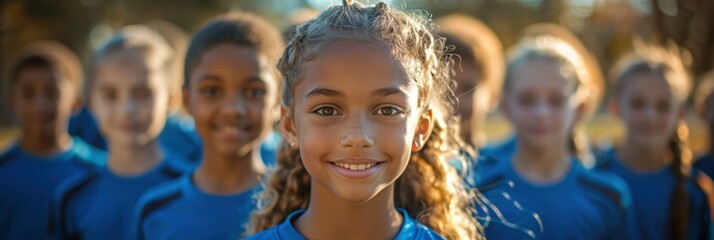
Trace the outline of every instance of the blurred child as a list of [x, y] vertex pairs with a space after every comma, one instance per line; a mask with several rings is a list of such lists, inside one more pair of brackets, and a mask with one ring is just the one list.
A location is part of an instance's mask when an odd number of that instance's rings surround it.
[[329, 8], [316, 18], [296, 28], [278, 66], [284, 77], [280, 128], [286, 142], [281, 149], [275, 171], [269, 178], [264, 198], [266, 205], [255, 213], [251, 223], [253, 235], [249, 239], [481, 239], [480, 227], [471, 216], [470, 199], [457, 173], [446, 161], [458, 151], [459, 139], [454, 115], [456, 99], [452, 92], [454, 84], [450, 74], [450, 61], [446, 61], [444, 40], [431, 35], [426, 17], [408, 14], [388, 7], [383, 2], [369, 7], [347, 0], [342, 5]]
[[[554, 36], [542, 35], [525, 37], [509, 55], [501, 103], [501, 109], [514, 126], [517, 133], [515, 151], [512, 157], [499, 159], [487, 158], [479, 162], [480, 183], [478, 188], [493, 205], [494, 216], [480, 216], [487, 220], [486, 237], [497, 239], [531, 238], [544, 239], [632, 239], [628, 224], [631, 217], [630, 198], [626, 185], [614, 175], [591, 172], [585, 168], [593, 164], [577, 154], [587, 150], [577, 149], [578, 145], [571, 144], [573, 127], [582, 121], [591, 106], [588, 101], [592, 84], [591, 79], [584, 67], [582, 56], [568, 43]], [[533, 212], [538, 217], [521, 219], [523, 212]]]
[[184, 72], [184, 104], [195, 120], [197, 130], [204, 144], [203, 157], [196, 171], [176, 182], [151, 191], [144, 195], [137, 206], [132, 226], [135, 239], [235, 239], [243, 233], [243, 225], [247, 222], [250, 212], [257, 206], [253, 196], [261, 190], [260, 182], [266, 169], [260, 154], [260, 145], [276, 119], [279, 84], [275, 63], [283, 44], [278, 30], [257, 16], [245, 13], [223, 15], [205, 25], [193, 35], [186, 56]]
[[501, 90], [504, 68], [504, 62], [501, 43], [493, 31], [480, 21], [468, 16], [455, 14], [442, 17], [436, 20], [438, 27], [437, 34], [446, 38], [446, 45], [455, 47], [450, 53], [456, 55], [453, 67], [457, 84], [455, 94], [459, 100], [457, 113], [461, 116], [460, 136], [477, 149], [484, 146], [487, 142], [484, 125], [487, 114], [496, 108]]
[[614, 82], [614, 94], [610, 104], [611, 109], [624, 123], [626, 132], [624, 140], [621, 146], [607, 150], [599, 154], [596, 168], [614, 173], [622, 177], [627, 183], [632, 193], [636, 216], [634, 220], [638, 227], [635, 239], [709, 239], [710, 210], [703, 191], [692, 179], [697, 176], [691, 172], [691, 153], [684, 142], [687, 137], [687, 129], [683, 122], [684, 106], [691, 90], [690, 78], [676, 46], [666, 48], [637, 43], [635, 51], [619, 59], [613, 68], [611, 78]]
[[107, 42], [96, 54], [91, 70], [89, 94], [90, 108], [96, 117], [103, 135], [107, 137], [108, 150], [107, 165], [96, 174], [88, 174], [74, 178], [64, 183], [57, 195], [54, 206], [58, 209], [55, 237], [65, 239], [124, 239], [128, 236], [129, 224], [136, 201], [144, 191], [159, 184], [179, 177], [186, 171], [186, 167], [180, 164], [184, 160], [161, 147], [157, 138], [164, 126], [168, 112], [169, 90], [169, 81], [165, 74], [171, 58], [171, 50], [159, 34], [144, 26], [135, 25], [126, 27]]
[[44, 41], [34, 43], [22, 49], [21, 53], [10, 70], [8, 101], [10, 107], [15, 113], [19, 121], [20, 135], [16, 143], [0, 155], [0, 227], [0, 239], [47, 239], [46, 230], [48, 225], [52, 195], [61, 181], [73, 176], [98, 169], [97, 160], [103, 158], [104, 153], [90, 146], [81, 140], [70, 136], [67, 131], [67, 125], [72, 112], [78, 110], [81, 103], [81, 92], [83, 80], [80, 62], [72, 52], [61, 44], [51, 41]]

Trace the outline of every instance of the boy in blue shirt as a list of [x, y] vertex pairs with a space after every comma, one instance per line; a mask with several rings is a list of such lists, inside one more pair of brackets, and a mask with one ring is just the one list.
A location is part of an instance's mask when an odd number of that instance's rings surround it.
[[44, 41], [35, 43], [25, 48], [11, 70], [9, 101], [20, 123], [20, 136], [16, 143], [0, 155], [0, 227], [0, 239], [38, 239], [45, 238], [52, 195], [61, 181], [79, 174], [91, 172], [97, 169], [96, 161], [102, 158], [104, 153], [90, 146], [82, 140], [70, 137], [66, 129], [69, 117], [81, 100], [82, 78], [80, 62], [71, 51], [57, 42]]
[[132, 237], [139, 239], [227, 239], [239, 237], [257, 203], [252, 196], [261, 191], [260, 183], [266, 168], [261, 155], [260, 147], [275, 121], [274, 111], [277, 105], [279, 84], [275, 68], [275, 57], [282, 47], [280, 35], [276, 28], [254, 15], [240, 13], [222, 16], [207, 24], [194, 34], [186, 57], [184, 90], [184, 105], [195, 120], [197, 131], [204, 143], [203, 158], [194, 172], [179, 181], [153, 190], [145, 194], [138, 204], [135, 212]]

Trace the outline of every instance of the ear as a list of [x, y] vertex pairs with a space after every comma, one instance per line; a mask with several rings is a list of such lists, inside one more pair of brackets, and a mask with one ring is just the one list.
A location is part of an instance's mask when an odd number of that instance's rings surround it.
[[578, 122], [584, 119], [589, 111], [591, 103], [586, 100], [585, 100], [577, 106], [576, 111], [576, 117], [575, 122]]
[[288, 145], [296, 149], [300, 148], [299, 147], [298, 139], [296, 130], [292, 114], [287, 106], [280, 106], [280, 115], [279, 128], [284, 138]]
[[414, 152], [419, 151], [423, 148], [431, 133], [433, 129], [434, 121], [433, 110], [430, 108], [423, 112], [417, 121], [416, 127], [415, 134], [413, 138], [411, 149]]
[[78, 113], [82, 108], [85, 104], [84, 99], [80, 96], [78, 96], [75, 100], [72, 105], [71, 112], [72, 110], [72, 115], [74, 115]]

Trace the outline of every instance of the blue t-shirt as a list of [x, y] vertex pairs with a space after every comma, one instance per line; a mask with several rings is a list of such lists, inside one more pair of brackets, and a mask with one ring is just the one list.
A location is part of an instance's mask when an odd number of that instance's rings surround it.
[[493, 158], [500, 159], [508, 159], [512, 158], [515, 152], [517, 143], [517, 135], [513, 134], [504, 141], [494, 145], [486, 145], [479, 149], [479, 155], [485, 156], [489, 156]]
[[0, 239], [45, 239], [49, 222], [50, 206], [53, 194], [61, 181], [77, 175], [98, 170], [97, 159], [103, 158], [105, 153], [88, 145], [80, 139], [73, 139], [71, 147], [67, 150], [51, 156], [38, 156], [27, 153], [17, 143], [0, 156]]
[[511, 159], [497, 159], [487, 157], [480, 159], [478, 170], [481, 177], [477, 186], [483, 197], [478, 210], [477, 217], [484, 227], [486, 238], [501, 239], [632, 239], [632, 228], [627, 225], [632, 217], [631, 200], [625, 183], [614, 175], [594, 172], [587, 170], [576, 160], [572, 160], [570, 169], [560, 181], [548, 184], [537, 184], [524, 179], [514, 170]]
[[73, 136], [81, 138], [88, 143], [96, 148], [103, 150], [106, 150], [107, 148], [106, 142], [104, 138], [101, 134], [98, 128], [97, 123], [94, 117], [87, 106], [83, 106], [81, 110], [70, 118], [68, 129], [69, 133]]
[[708, 176], [710, 177], [714, 177], [714, 157], [708, 154], [706, 154], [701, 156], [694, 162], [693, 167], [696, 170], [700, 171], [704, 173]]
[[203, 192], [194, 185], [191, 175], [188, 174], [180, 179], [149, 190], [141, 197], [135, 209], [132, 224], [132, 239], [238, 239], [243, 232], [244, 226], [249, 221], [251, 212], [256, 208], [256, 196], [260, 191], [260, 186], [242, 193], [233, 195], [214, 195]]
[[[619, 158], [614, 149], [609, 149], [596, 154], [597, 160], [596, 169], [611, 172], [619, 176], [626, 181], [633, 196], [633, 205], [635, 213], [635, 223], [637, 236], [633, 239], [671, 239], [669, 220], [670, 202], [676, 181], [676, 177], [671, 168], [667, 167], [656, 171], [643, 173], [636, 172], [625, 166]], [[693, 180], [686, 181], [686, 187], [690, 195], [691, 205], [691, 214], [688, 228], [687, 239], [709, 239], [710, 210], [707, 204], [705, 194]]]
[[[281, 240], [279, 239], [288, 240], [305, 240], [306, 238], [299, 233], [293, 224], [296, 219], [305, 212], [305, 209], [301, 209], [293, 212], [281, 224], [277, 225], [244, 239], [249, 240], [260, 239]], [[440, 240], [445, 239], [437, 233], [420, 223], [410, 217], [406, 211], [402, 209], [397, 209], [402, 215], [404, 220], [398, 233], [393, 240], [427, 240], [436, 239]]]
[[129, 177], [117, 176], [106, 167], [93, 174], [86, 174], [72, 178], [63, 183], [55, 195], [53, 206], [57, 213], [53, 220], [55, 227], [51, 234], [57, 238], [66, 239], [126, 239], [130, 228], [130, 223], [137, 200], [146, 190], [157, 185], [180, 177], [187, 172], [187, 167], [172, 159], [179, 157], [165, 151], [165, 156], [161, 163], [146, 173], [138, 176]]

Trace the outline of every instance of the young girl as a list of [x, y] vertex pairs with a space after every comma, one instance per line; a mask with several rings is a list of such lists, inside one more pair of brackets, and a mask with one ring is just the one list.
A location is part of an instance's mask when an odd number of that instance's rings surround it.
[[146, 193], [139, 202], [135, 213], [133, 239], [230, 239], [239, 237], [243, 232], [243, 225], [248, 221], [250, 212], [256, 207], [253, 195], [261, 190], [259, 183], [266, 169], [260, 154], [261, 142], [274, 125], [277, 115], [279, 83], [275, 63], [283, 45], [279, 31], [263, 20], [251, 14], [240, 13], [221, 16], [208, 23], [195, 33], [190, 43], [185, 62], [184, 102], [189, 113], [194, 117], [197, 130], [204, 144], [203, 157], [199, 166], [194, 172], [178, 181]]
[[67, 131], [67, 125], [72, 112], [77, 110], [80, 104], [83, 78], [79, 59], [68, 49], [59, 43], [52, 41], [42, 41], [33, 43], [21, 49], [21, 53], [10, 69], [9, 88], [8, 97], [10, 106], [18, 120], [20, 132], [19, 139], [0, 155], [0, 227], [0, 239], [45, 239], [52, 196], [60, 182], [75, 175], [97, 170], [98, 166], [94, 161], [105, 153], [95, 149], [80, 139], [70, 137]]
[[106, 166], [96, 174], [81, 175], [66, 182], [60, 191], [54, 204], [58, 210], [56, 236], [60, 238], [103, 239], [125, 239], [129, 230], [128, 224], [138, 197], [147, 189], [160, 183], [179, 177], [186, 170], [179, 163], [178, 157], [160, 147], [157, 138], [164, 125], [168, 111], [168, 82], [164, 74], [171, 56], [170, 50], [160, 36], [148, 28], [141, 26], [128, 26], [104, 45], [95, 56], [90, 77], [90, 107], [97, 118], [101, 131], [107, 138], [109, 152]]
[[689, 76], [677, 50], [637, 44], [635, 51], [620, 59], [613, 69], [612, 76], [614, 83], [614, 97], [611, 102], [611, 109], [624, 123], [626, 131], [624, 142], [616, 149], [609, 149], [598, 155], [598, 169], [612, 172], [622, 177], [631, 188], [636, 216], [635, 223], [637, 227], [636, 239], [709, 239], [708, 225], [710, 221], [709, 210], [704, 193], [692, 179], [691, 165], [691, 154], [683, 142], [688, 131], [683, 123], [684, 106], [691, 88]]
[[458, 123], [453, 114], [455, 99], [452, 90], [454, 85], [449, 74], [450, 66], [444, 55], [444, 40], [431, 36], [425, 18], [390, 9], [383, 2], [370, 7], [344, 0], [342, 5], [329, 8], [316, 18], [296, 28], [278, 66], [284, 76], [281, 127], [286, 143], [281, 150], [275, 172], [268, 180], [265, 206], [254, 214], [252, 224], [254, 236], [248, 239], [442, 239], [480, 239], [480, 227], [471, 216], [468, 197], [459, 176], [446, 160], [457, 152], [458, 134], [455, 127]]
[[[492, 215], [480, 217], [487, 219], [486, 237], [497, 239], [511, 239], [528, 237], [542, 239], [631, 239], [627, 232], [627, 219], [630, 215], [629, 197], [625, 184], [617, 179], [606, 181], [611, 176], [588, 171], [579, 160], [577, 149], [570, 148], [571, 128], [584, 117], [588, 107], [589, 90], [592, 86], [590, 77], [583, 69], [583, 59], [570, 44], [548, 34], [523, 38], [510, 55], [508, 60], [501, 107], [505, 115], [514, 125], [518, 136], [513, 157], [500, 159], [488, 158], [480, 162], [477, 168], [481, 177], [478, 189], [494, 206]], [[537, 218], [524, 218], [523, 212], [533, 212]]]

